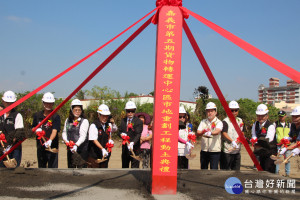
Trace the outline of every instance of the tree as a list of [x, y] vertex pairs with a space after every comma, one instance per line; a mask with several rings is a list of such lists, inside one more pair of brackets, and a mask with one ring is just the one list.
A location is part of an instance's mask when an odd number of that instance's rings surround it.
[[93, 97], [95, 99], [99, 99], [105, 101], [109, 99], [116, 98], [120, 97], [120, 93], [118, 91], [110, 89], [110, 88], [106, 86], [102, 87], [98, 86], [94, 86], [91, 90], [86, 91], [86, 94], [89, 96]]
[[79, 90], [75, 96], [75, 98], [79, 99], [80, 100], [84, 100], [85, 98], [85, 96], [87, 92], [86, 90]]

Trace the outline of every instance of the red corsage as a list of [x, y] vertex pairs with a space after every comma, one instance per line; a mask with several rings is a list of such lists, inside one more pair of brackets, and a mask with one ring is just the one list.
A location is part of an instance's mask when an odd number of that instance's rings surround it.
[[135, 125], [133, 123], [129, 123], [127, 126], [127, 133], [129, 129], [133, 129], [131, 130], [134, 131], [133, 127]]
[[77, 127], [79, 123], [78, 120], [75, 120], [73, 123], [74, 126]]
[[196, 135], [194, 134], [188, 134], [188, 140], [194, 142], [195, 144], [196, 140]]
[[47, 127], [45, 128], [49, 128], [52, 127], [53, 123], [52, 125], [52, 120], [48, 120], [48, 121], [45, 126]]
[[243, 121], [241, 124], [240, 122], [240, 127], [241, 129], [244, 125]]
[[215, 129], [216, 127], [216, 125], [214, 121], [211, 126], [212, 129]]
[[262, 127], [261, 132], [262, 134], [266, 134], [267, 132], [266, 128], [264, 127]]
[[6, 139], [4, 134], [2, 134], [4, 133], [0, 134], [0, 141], [3, 142], [7, 143]]

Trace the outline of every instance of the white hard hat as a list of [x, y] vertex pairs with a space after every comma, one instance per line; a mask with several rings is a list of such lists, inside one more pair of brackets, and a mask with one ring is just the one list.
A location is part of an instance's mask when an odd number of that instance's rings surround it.
[[265, 104], [261, 104], [259, 105], [258, 106], [256, 112], [257, 115], [264, 115], [268, 113], [269, 112], [268, 108]]
[[134, 102], [130, 101], [129, 100], [126, 104], [125, 108], [126, 110], [129, 109], [136, 109], [136, 106]]
[[12, 91], [6, 91], [3, 95], [2, 100], [6, 102], [15, 102], [16, 100], [16, 96], [14, 92]]
[[111, 113], [108, 106], [104, 104], [101, 104], [98, 108], [97, 112], [101, 114], [102, 115], [110, 115]]
[[82, 102], [78, 99], [74, 99], [71, 103], [71, 110], [73, 106], [83, 106]]
[[291, 116], [295, 116], [300, 115], [300, 106], [296, 106], [298, 107], [294, 108], [291, 114]]
[[211, 109], [217, 109], [216, 105], [214, 104], [216, 103], [210, 102], [206, 105], [206, 110]]
[[232, 109], [239, 109], [239, 104], [235, 101], [231, 101], [229, 104], [229, 108]]
[[179, 113], [184, 114], [186, 114], [186, 111], [184, 107], [182, 106], [180, 106], [179, 109]]
[[48, 92], [44, 94], [42, 100], [43, 102], [50, 103], [54, 103], [55, 101], [54, 95], [52, 93]]

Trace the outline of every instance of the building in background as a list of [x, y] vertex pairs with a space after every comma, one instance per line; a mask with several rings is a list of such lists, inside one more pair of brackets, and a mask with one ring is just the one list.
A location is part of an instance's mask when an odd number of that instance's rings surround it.
[[292, 109], [299, 105], [300, 103], [299, 92], [300, 94], [300, 84], [292, 80], [287, 80], [286, 86], [280, 86], [279, 83], [279, 79], [273, 77], [269, 79], [269, 87], [265, 87], [262, 83], [259, 87], [258, 90], [258, 98], [259, 102], [264, 103], [271, 104], [278, 108], [282, 110], [284, 110], [288, 113], [290, 113]]

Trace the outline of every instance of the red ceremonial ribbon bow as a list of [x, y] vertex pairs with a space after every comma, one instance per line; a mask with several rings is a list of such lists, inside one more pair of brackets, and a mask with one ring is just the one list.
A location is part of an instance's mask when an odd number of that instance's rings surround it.
[[66, 146], [70, 148], [71, 150], [74, 146], [75, 144], [71, 139], [67, 144], [66, 142]]
[[122, 136], [123, 141], [122, 144], [123, 145], [124, 145], [128, 142], [129, 142], [130, 137], [128, 136]]
[[188, 140], [194, 142], [195, 144], [196, 140], [196, 135], [194, 134], [188, 134]]
[[280, 146], [284, 145], [284, 147], [288, 147], [289, 144], [290, 146], [290, 141], [288, 139], [282, 138], [284, 139], [281, 139], [279, 144], [276, 144]]
[[[169, 6], [175, 6], [182, 7], [182, 0], [157, 0], [156, 3], [156, 7]], [[153, 25], [158, 23], [158, 12], [159, 12], [158, 10], [152, 20]], [[189, 15], [186, 11], [181, 8], [180, 9], [184, 18], [187, 19], [189, 18]]]
[[44, 130], [40, 131], [37, 131], [36, 134], [38, 138], [37, 139], [41, 140], [42, 138], [43, 136], [44, 138], [45, 132]]
[[114, 146], [114, 144], [108, 142], [108, 144], [107, 142], [105, 148], [106, 148], [108, 152], [109, 152], [113, 151], [111, 150]]
[[257, 138], [253, 139], [253, 138], [249, 141], [252, 143], [252, 147], [253, 147], [255, 143], [256, 143], [258, 139]]
[[4, 133], [0, 134], [0, 141], [7, 143], [6, 139], [4, 134], [2, 134]]

